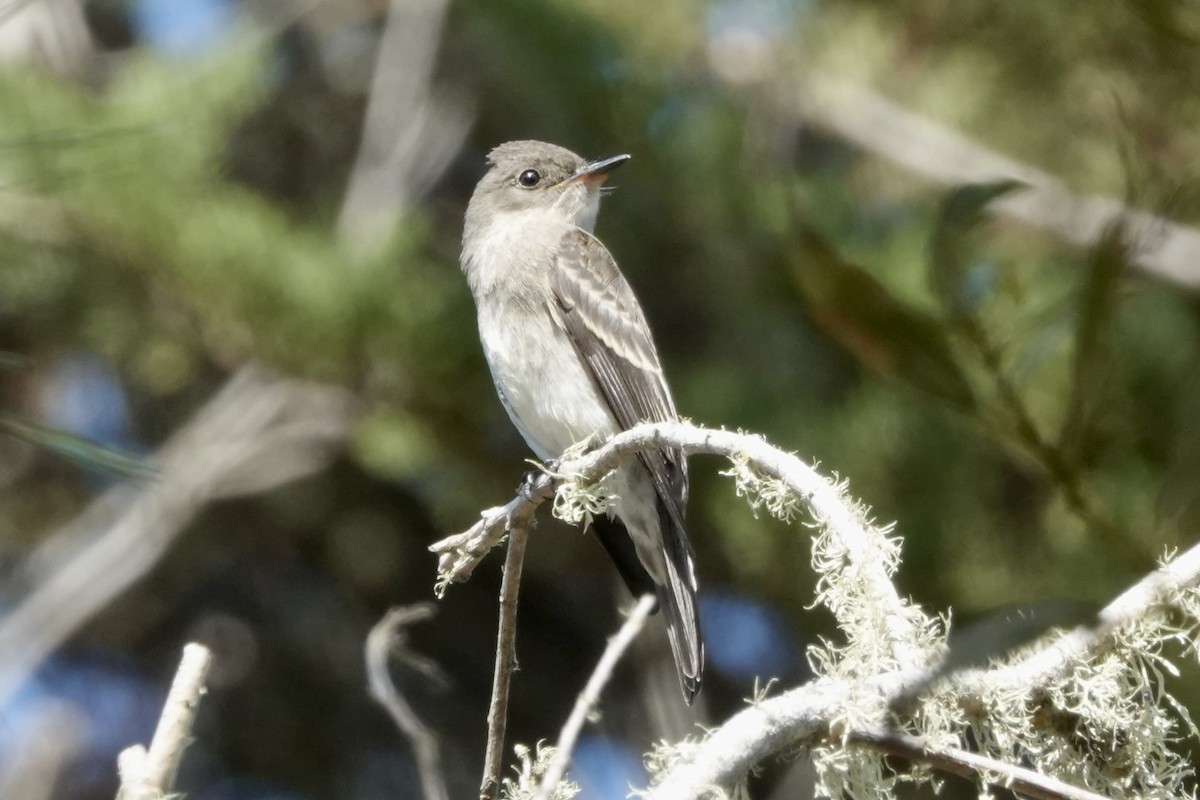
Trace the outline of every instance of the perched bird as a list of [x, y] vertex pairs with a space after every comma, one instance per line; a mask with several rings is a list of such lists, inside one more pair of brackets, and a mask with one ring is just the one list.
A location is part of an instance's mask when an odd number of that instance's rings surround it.
[[[608, 251], [593, 234], [602, 185], [609, 172], [629, 159], [626, 154], [589, 163], [562, 147], [536, 141], [513, 141], [494, 148], [488, 156], [490, 168], [474, 191], [466, 212], [461, 265], [476, 304], [481, 341], [500, 399], [523, 438], [539, 458], [548, 462], [595, 433], [607, 437], [645, 421], [669, 421], [678, 418], [645, 316], [633, 292]], [[684, 522], [688, 490], [687, 464], [683, 453], [670, 447], [646, 451], [617, 470], [607, 484], [615, 499], [611, 513], [593, 518], [592, 527], [633, 594], [653, 593], [664, 614], [684, 696], [690, 705], [700, 687], [705, 652], [699, 630], [693, 557]]]

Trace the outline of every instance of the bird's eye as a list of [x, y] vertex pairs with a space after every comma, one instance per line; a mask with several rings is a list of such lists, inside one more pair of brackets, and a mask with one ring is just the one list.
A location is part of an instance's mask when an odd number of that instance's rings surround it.
[[523, 186], [527, 188], [531, 188], [537, 185], [541, 180], [542, 176], [538, 171], [531, 169], [527, 169], [518, 176], [518, 182]]

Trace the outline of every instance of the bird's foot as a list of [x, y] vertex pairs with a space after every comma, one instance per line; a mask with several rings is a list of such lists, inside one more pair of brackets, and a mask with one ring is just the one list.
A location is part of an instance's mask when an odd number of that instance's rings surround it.
[[548, 471], [552, 474], [553, 462], [545, 470], [541, 469], [531, 470], [524, 473], [517, 491], [518, 495], [525, 500], [530, 502], [534, 502], [537, 496]]

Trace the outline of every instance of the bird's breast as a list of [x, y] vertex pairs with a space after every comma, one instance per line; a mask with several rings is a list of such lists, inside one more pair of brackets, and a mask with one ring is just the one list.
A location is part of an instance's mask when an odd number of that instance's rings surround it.
[[548, 302], [530, 307], [515, 303], [491, 302], [479, 306], [479, 329], [484, 351], [500, 397], [515, 425], [540, 459], [555, 459], [568, 447], [596, 433], [610, 435], [618, 430], [616, 421], [564, 330], [552, 318]]

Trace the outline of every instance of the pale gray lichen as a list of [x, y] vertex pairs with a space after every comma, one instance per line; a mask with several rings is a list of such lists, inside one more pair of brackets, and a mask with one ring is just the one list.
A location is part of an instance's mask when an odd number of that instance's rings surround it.
[[[1193, 588], [1165, 597], [1154, 611], [1115, 630], [1103, 646], [1073, 660], [1061, 674], [1036, 686], [997, 685], [972, 701], [978, 710], [971, 721], [972, 737], [981, 751], [1009, 762], [1022, 761], [1037, 771], [1118, 800], [1162, 800], [1196, 796], [1185, 788], [1194, 775], [1194, 766], [1175, 746], [1199, 735], [1185, 708], [1166, 691], [1164, 673], [1179, 675], [1176, 667], [1164, 651], [1165, 644], [1177, 640], [1192, 648], [1197, 622], [1178, 611], [1192, 603]], [[1022, 657], [1039, 648], [1035, 645], [1001, 663], [1018, 665]]]
[[793, 490], [783, 481], [765, 474], [749, 461], [746, 453], [735, 453], [729, 458], [731, 466], [719, 474], [733, 478], [737, 495], [745, 499], [756, 517], [763, 508], [771, 515], [785, 522], [791, 522], [803, 509], [803, 503]]
[[[515, 778], [504, 778], [501, 785], [501, 800], [533, 800], [538, 797], [544, 775], [553, 760], [557, 748], [539, 741], [532, 752], [527, 746], [520, 744], [513, 745], [519, 763], [513, 768], [517, 774]], [[552, 790], [548, 796], [550, 800], [572, 800], [581, 792], [578, 784], [568, 780], [562, 780]]]
[[[1065, 674], [1043, 686], [997, 687], [966, 703], [952, 681], [937, 686], [898, 721], [878, 692], [853, 693], [828, 722], [829, 737], [808, 747], [820, 796], [892, 800], [898, 782], [933, 782], [936, 776], [924, 767], [895, 774], [876, 750], [848, 742], [836, 733], [875, 728], [882, 723], [897, 724], [933, 749], [969, 748], [1007, 763], [1028, 765], [1039, 772], [1114, 798], [1154, 800], [1194, 796], [1185, 790], [1195, 771], [1176, 745], [1189, 736], [1200, 738], [1187, 712], [1164, 688], [1164, 674], [1179, 674], [1162, 649], [1171, 641], [1200, 661], [1200, 589], [1189, 587], [1163, 599], [1160, 610], [1122, 628], [1102, 650], [1073, 664]], [[822, 640], [808, 649], [807, 659], [816, 676], [851, 682], [914, 665], [897, 663], [895, 644], [898, 633], [933, 665], [945, 650], [950, 618], [929, 616], [907, 600], [881, 608], [867, 573], [893, 575], [900, 562], [900, 538], [871, 522], [867, 508], [849, 498], [844, 481], [831, 482], [848, 513], [842, 520], [826, 520], [816, 508], [808, 508], [814, 532], [811, 563], [818, 576], [815, 604], [825, 606], [836, 616], [841, 641]], [[735, 456], [727, 472], [756, 515], [762, 509], [786, 522], [798, 517], [805, 501], [782, 481], [766, 476], [743, 456]], [[867, 538], [848, 539], [837, 529], [848, 522]], [[991, 796], [986, 782], [980, 780], [980, 797]]]
[[568, 448], [557, 462], [557, 470], [537, 463], [536, 466], [558, 481], [551, 511], [555, 517], [570, 524], [585, 528], [590, 524], [593, 517], [606, 513], [612, 508], [617, 498], [608, 485], [608, 479], [613, 474], [611, 470], [598, 478], [586, 478], [572, 468], [572, 464], [594, 446], [593, 436]]
[[[651, 780], [649, 789], [643, 791], [633, 791], [633, 796], [645, 797], [675, 766], [692, 762], [697, 754], [702, 741], [692, 737], [687, 737], [676, 743], [661, 741], [656, 743], [650, 753], [645, 756], [644, 764]], [[746, 776], [729, 787], [713, 787], [699, 800], [751, 800]]]

